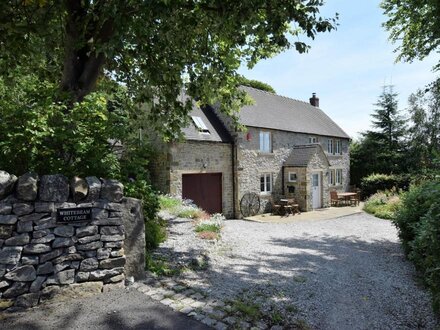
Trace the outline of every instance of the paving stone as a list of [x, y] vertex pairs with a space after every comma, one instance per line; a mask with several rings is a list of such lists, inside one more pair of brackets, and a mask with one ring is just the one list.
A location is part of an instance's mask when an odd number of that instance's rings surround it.
[[186, 305], [191, 305], [196, 302], [191, 298], [185, 298], [184, 300], [183, 298], [181, 302]]
[[189, 314], [189, 313], [193, 312], [194, 309], [193, 308], [189, 306], [186, 306], [184, 307], [179, 311], [185, 314]]
[[218, 309], [213, 309], [213, 311], [209, 313], [211, 317], [212, 317], [218, 320], [223, 319], [226, 315], [227, 314], [223, 311]]
[[155, 300], [158, 300], [159, 301], [164, 299], [164, 295], [160, 294], [153, 294], [155, 295], [151, 295], [150, 297]]
[[188, 297], [195, 293], [195, 291], [191, 289], [188, 289], [182, 292], [181, 293]]
[[247, 322], [243, 321], [240, 321], [239, 324], [238, 323], [240, 329], [249, 329], [251, 326], [251, 324]]
[[169, 305], [169, 307], [176, 311], [180, 311], [183, 307], [182, 304], [178, 303], [180, 302], [173, 301], [173, 303]]
[[182, 294], [178, 293], [179, 294], [175, 294], [173, 297], [174, 300], [179, 300], [179, 301], [184, 299], [187, 297]]
[[217, 322], [214, 327], [217, 330], [227, 330], [228, 328], [228, 327], [225, 323], [221, 322]]
[[237, 318], [233, 316], [230, 316], [225, 318], [224, 317], [223, 321], [230, 325], [235, 325], [237, 322]]
[[185, 290], [186, 288], [185, 286], [179, 285], [174, 285], [172, 289], [176, 292], [181, 292]]
[[196, 301], [192, 303], [191, 306], [195, 308], [201, 308], [206, 305], [205, 304], [204, 302]]
[[205, 318], [206, 317], [202, 314], [196, 312], [192, 312], [188, 314], [188, 316], [192, 317], [197, 320], [199, 321]]
[[199, 293], [194, 293], [196, 294], [191, 295], [191, 298], [197, 300], [205, 299], [204, 298], [204, 296]]
[[270, 330], [283, 330], [283, 327], [279, 325], [275, 325], [271, 327]]
[[205, 304], [203, 304], [203, 307], [202, 305], [201, 309], [203, 312], [203, 313], [207, 314], [211, 314], [215, 311], [214, 310], [212, 307]]
[[212, 327], [217, 323], [217, 321], [208, 317], [206, 317], [199, 321], [202, 322], [204, 324], [209, 326]]
[[172, 299], [166, 298], [160, 301], [163, 305], [167, 305], [167, 306], [173, 303], [174, 301]]

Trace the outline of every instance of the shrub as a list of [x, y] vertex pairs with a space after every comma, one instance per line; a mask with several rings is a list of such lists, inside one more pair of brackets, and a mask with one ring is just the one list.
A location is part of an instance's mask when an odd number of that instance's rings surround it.
[[182, 200], [179, 199], [171, 196], [169, 195], [160, 195], [159, 198], [159, 205], [161, 210], [166, 210], [171, 211], [182, 205]]
[[369, 197], [365, 203], [363, 210], [366, 212], [383, 219], [394, 219], [400, 204], [400, 198], [397, 194], [395, 190], [390, 190], [392, 191], [379, 192]]
[[390, 190], [394, 188], [398, 190], [407, 190], [409, 186], [410, 181], [410, 177], [407, 175], [398, 175], [376, 174], [372, 174], [362, 179], [361, 182], [362, 197], [367, 198], [372, 195], [380, 191]]

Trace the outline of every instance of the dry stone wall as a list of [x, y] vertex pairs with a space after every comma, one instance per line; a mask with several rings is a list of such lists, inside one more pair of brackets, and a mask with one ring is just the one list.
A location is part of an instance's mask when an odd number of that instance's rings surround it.
[[[127, 245], [125, 222], [129, 222], [128, 227], [136, 231], [133, 239], [144, 235], [143, 219], [139, 201], [123, 197], [123, 185], [116, 180], [101, 180], [95, 177], [75, 178], [69, 181], [64, 175], [47, 175], [39, 177], [36, 173], [28, 173], [18, 177], [0, 170], [0, 309], [19, 307], [32, 307], [57, 295], [72, 296], [104, 291], [117, 287], [123, 286], [126, 275], [132, 276], [133, 265], [126, 265], [126, 252], [123, 247]], [[136, 258], [129, 257], [143, 264], [143, 249]], [[129, 224], [135, 222], [143, 226]], [[129, 246], [136, 245], [129, 241]]]

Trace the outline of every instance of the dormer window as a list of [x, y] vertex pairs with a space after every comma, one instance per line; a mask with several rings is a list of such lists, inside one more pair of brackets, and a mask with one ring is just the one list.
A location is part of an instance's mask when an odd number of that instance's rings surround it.
[[317, 137], [313, 136], [309, 136], [309, 144], [313, 144], [318, 143], [318, 141]]
[[196, 127], [200, 133], [209, 134], [210, 134], [209, 130], [203, 121], [203, 120], [201, 117], [197, 116], [191, 116], [194, 123]]

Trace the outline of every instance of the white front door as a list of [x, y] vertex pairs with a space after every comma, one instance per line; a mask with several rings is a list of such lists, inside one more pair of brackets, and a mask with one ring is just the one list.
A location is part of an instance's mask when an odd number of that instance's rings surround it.
[[313, 209], [317, 209], [322, 207], [321, 202], [321, 177], [320, 173], [312, 173], [311, 179], [312, 193], [312, 207]]

